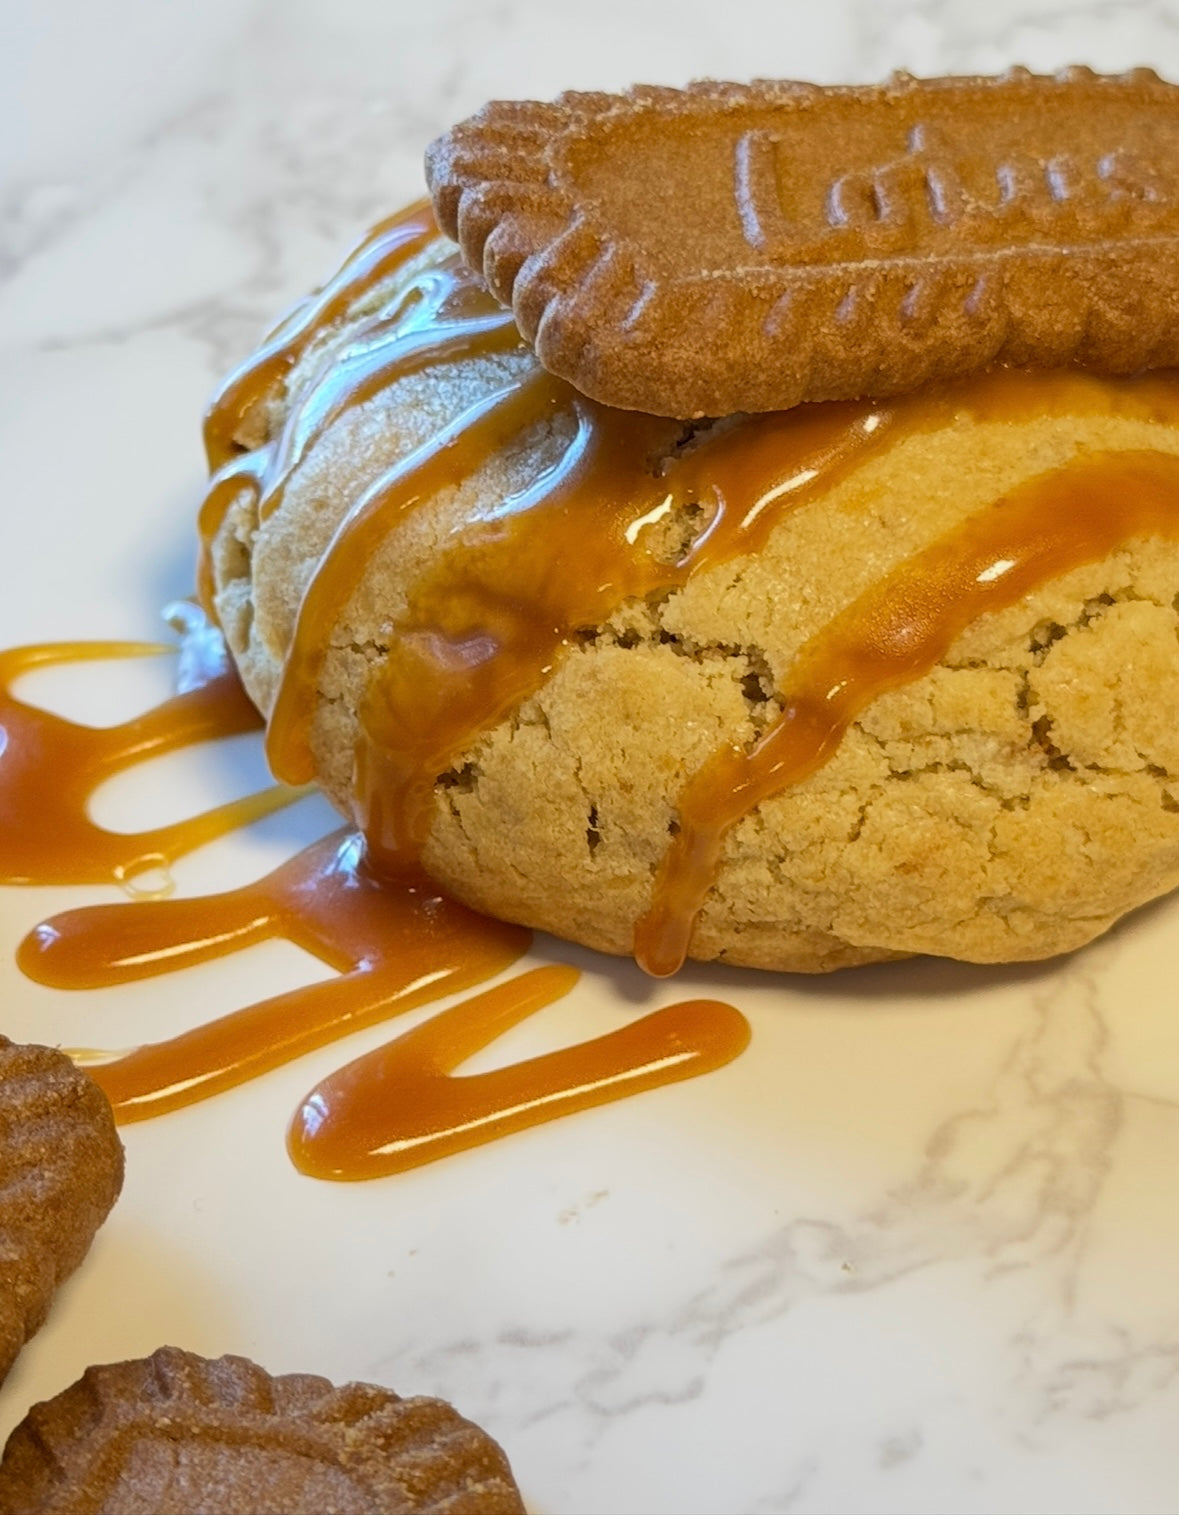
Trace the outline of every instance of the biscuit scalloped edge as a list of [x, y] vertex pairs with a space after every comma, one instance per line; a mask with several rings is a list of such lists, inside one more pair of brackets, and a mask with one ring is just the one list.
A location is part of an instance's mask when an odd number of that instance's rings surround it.
[[43, 1324], [58, 1287], [80, 1264], [121, 1191], [124, 1173], [124, 1154], [108, 1101], [97, 1085], [60, 1052], [43, 1046], [16, 1044], [0, 1034], [0, 1381], [22, 1347]]
[[1145, 68], [1105, 77], [1079, 65], [1045, 77], [1017, 67], [1000, 76], [923, 80], [901, 73], [879, 86], [822, 86], [786, 81], [636, 87], [625, 94], [565, 93], [553, 102], [493, 102], [430, 145], [425, 166], [439, 224], [507, 307], [543, 365], [591, 397], [619, 407], [687, 417], [786, 408], [805, 400], [883, 397], [1004, 363], [1036, 367], [1081, 364], [1114, 374], [1179, 363], [1179, 89]]
[[[493, 1439], [443, 1400], [423, 1397], [405, 1398], [377, 1385], [353, 1382], [337, 1388], [323, 1376], [301, 1373], [273, 1376], [247, 1358], [227, 1355], [213, 1360], [167, 1345], [148, 1358], [89, 1367], [79, 1380], [51, 1400], [34, 1406], [12, 1435], [0, 1461], [0, 1509], [14, 1512], [75, 1509], [84, 1494], [87, 1509], [128, 1494], [140, 1501], [160, 1494], [159, 1479], [135, 1470], [130, 1450], [145, 1443], [202, 1446], [221, 1459], [218, 1508], [255, 1508], [254, 1497], [269, 1508], [310, 1507], [300, 1500], [301, 1467], [316, 1464], [340, 1470], [367, 1508], [427, 1512], [481, 1509], [492, 1515], [522, 1515], [523, 1507], [505, 1454]], [[246, 1447], [269, 1455], [271, 1486], [258, 1487], [258, 1464], [239, 1459]]]

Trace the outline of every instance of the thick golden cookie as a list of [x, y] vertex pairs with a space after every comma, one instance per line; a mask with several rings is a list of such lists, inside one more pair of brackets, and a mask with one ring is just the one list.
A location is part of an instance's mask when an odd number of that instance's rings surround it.
[[883, 86], [827, 87], [780, 81], [733, 84], [706, 80], [685, 90], [641, 87], [622, 95], [571, 93], [553, 103], [496, 101], [432, 144], [426, 167], [441, 225], [514, 316], [545, 367], [605, 404], [686, 417], [789, 407], [806, 400], [892, 395], [1002, 362], [1043, 367], [1077, 362], [1115, 373], [1179, 362], [1179, 90], [1145, 69], [1105, 79], [1073, 67], [1052, 78], [1015, 69], [1001, 78], [893, 79]]
[[6, 1515], [148, 1515], [506, 1515], [522, 1515], [523, 1506], [502, 1450], [489, 1436], [439, 1399], [404, 1399], [384, 1388], [356, 1383], [337, 1388], [325, 1379], [303, 1373], [274, 1377], [244, 1358], [227, 1356], [213, 1361], [167, 1346], [146, 1359], [90, 1368], [79, 1381], [52, 1400], [35, 1407], [13, 1433], [0, 1463], [0, 1510]]
[[[478, 909], [623, 954], [660, 901], [690, 923], [693, 905], [667, 860], [679, 848], [705, 895], [690, 944], [694, 957], [808, 972], [924, 951], [982, 962], [1039, 958], [1078, 946], [1179, 880], [1179, 656], [1179, 380], [1003, 373], [881, 405], [819, 407], [695, 428], [600, 408], [544, 374], [452, 256], [412, 219], [375, 239], [225, 395], [214, 416], [243, 449], [210, 494], [208, 589], [251, 694], [271, 719], [270, 751], [285, 777], [315, 773], [342, 810], [366, 824], [379, 852], [414, 852], [447, 890]], [[740, 788], [777, 744], [805, 776]], [[825, 699], [837, 710], [829, 731], [789, 742]], [[404, 266], [379, 256], [383, 238], [401, 237]]]
[[16, 1045], [0, 1035], [0, 1381], [4, 1378], [22, 1346], [43, 1323], [59, 1284], [79, 1265], [120, 1191], [123, 1178], [123, 1152], [106, 1099], [96, 1085], [63, 1054], [46, 1047]]

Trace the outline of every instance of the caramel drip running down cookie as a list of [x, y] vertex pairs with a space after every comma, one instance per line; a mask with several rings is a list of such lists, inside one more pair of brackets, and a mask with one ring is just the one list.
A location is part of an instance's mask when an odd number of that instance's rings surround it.
[[346, 311], [363, 291], [400, 267], [425, 246], [433, 235], [432, 223], [413, 207], [378, 224], [347, 260], [337, 275], [319, 293], [304, 300], [281, 322], [249, 364], [239, 369], [220, 393], [207, 418], [204, 433], [207, 458], [212, 471], [221, 468], [238, 451], [233, 439], [256, 407], [298, 362], [316, 335]]
[[[1015, 422], [1046, 415], [1116, 414], [1170, 422], [1179, 416], [1179, 389], [1169, 373], [1110, 382], [1075, 372], [1000, 371], [888, 401], [828, 403], [741, 418], [688, 436], [676, 421], [603, 407], [541, 370], [531, 369], [476, 402], [375, 482], [342, 520], [306, 588], [269, 724], [268, 750], [274, 770], [289, 782], [306, 782], [315, 770], [309, 742], [319, 677], [334, 621], [360, 582], [374, 551], [396, 522], [440, 490], [471, 478], [496, 451], [538, 428], [560, 425], [570, 438], [559, 460], [521, 493], [471, 518], [408, 593], [408, 610], [388, 629], [389, 651], [363, 693], [353, 813], [379, 869], [414, 869], [429, 829], [436, 779], [476, 736], [504, 719], [541, 686], [561, 652], [627, 601], [666, 594], [702, 570], [758, 549], [785, 513], [818, 496], [873, 452], [960, 418]], [[1121, 505], [1106, 476], [1117, 460], [1069, 470], [1057, 484], [1031, 488], [1022, 517], [1030, 541], [1003, 538], [992, 564], [978, 564], [974, 524], [925, 559], [904, 565], [881, 588], [897, 605], [893, 643], [922, 649], [910, 664], [886, 659], [889, 675], [863, 674], [864, 649], [882, 629], [872, 595], [805, 649], [797, 711], [792, 686], [779, 692], [787, 708], [751, 754], [718, 753], [679, 798], [680, 829], [659, 872], [652, 906], [636, 931], [636, 957], [651, 973], [670, 973], [683, 960], [696, 911], [712, 880], [725, 830], [761, 800], [812, 771], [829, 755], [848, 721], [874, 694], [917, 676], [974, 616], [1145, 530], [1166, 531], [1167, 462], [1158, 463], [1146, 516]], [[479, 352], [509, 350], [514, 338], [488, 295], [453, 256], [418, 274], [352, 336], [342, 357], [295, 396], [280, 437], [231, 467], [257, 494], [263, 516], [276, 506], [291, 468], [333, 417], [422, 364], [443, 367]], [[1074, 489], [1081, 517], [1095, 489], [1107, 503], [1066, 552], [1037, 546]], [[702, 522], [679, 558], [660, 552], [660, 522], [692, 510]], [[985, 591], [956, 597], [967, 568], [984, 574]], [[921, 603], [902, 592], [910, 571], [929, 588]], [[816, 701], [835, 688], [848, 692], [818, 719]], [[1132, 495], [1153, 468], [1146, 460], [1124, 481]], [[428, 214], [415, 208], [405, 224], [425, 230]], [[230, 502], [223, 475], [210, 497]], [[422, 246], [395, 227], [396, 246]], [[1010, 504], [993, 508], [1005, 522], [1015, 519]], [[1007, 555], [1028, 568], [998, 570]], [[389, 260], [374, 252], [369, 263], [387, 271]]]
[[829, 758], [850, 723], [875, 698], [930, 671], [958, 635], [979, 616], [1014, 604], [1037, 585], [1083, 563], [1097, 561], [1133, 536], [1179, 537], [1179, 457], [1152, 452], [1098, 454], [1027, 483], [902, 564], [866, 592], [801, 649], [785, 690], [783, 713], [751, 751], [721, 750], [690, 780], [679, 800], [680, 829], [663, 861], [652, 907], [636, 928], [636, 955], [654, 975], [672, 974], [681, 966], [688, 948], [691, 926], [714, 877], [726, 832], [764, 798], [806, 778]]

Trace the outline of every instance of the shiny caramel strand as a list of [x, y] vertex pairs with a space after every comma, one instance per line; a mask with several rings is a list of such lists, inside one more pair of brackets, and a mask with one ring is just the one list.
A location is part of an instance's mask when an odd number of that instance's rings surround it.
[[88, 1069], [107, 1093], [119, 1122], [143, 1119], [195, 1102], [243, 1082], [345, 1034], [491, 977], [525, 952], [531, 936], [525, 929], [488, 920], [441, 896], [427, 881], [387, 885], [364, 865], [360, 838], [350, 834], [331, 836], [300, 853], [265, 878], [235, 890], [193, 899], [84, 907], [43, 922], [22, 942], [17, 959], [24, 973], [40, 982], [67, 988], [92, 988], [122, 983], [189, 966], [280, 935], [338, 970], [333, 980], [289, 991], [206, 1023], [165, 1042], [144, 1046]]
[[[280, 431], [250, 449], [240, 440], [252, 415], [271, 400], [313, 343], [438, 238], [429, 207], [418, 203], [375, 227], [320, 295], [302, 303], [261, 349], [232, 375], [210, 405], [205, 422], [206, 450], [214, 476], [199, 514], [198, 598], [211, 611], [214, 589], [209, 548], [229, 509], [244, 492], [252, 497], [262, 519], [280, 507], [291, 471], [339, 415], [415, 372], [472, 357], [517, 349], [523, 345], [511, 319], [461, 266], [456, 255], [421, 270], [408, 287], [392, 293], [389, 301], [358, 321], [345, 346], [302, 395], [294, 398]], [[259, 428], [269, 433], [269, 417]]]
[[[224, 657], [196, 665], [190, 686], [161, 705], [129, 721], [103, 728], [78, 724], [15, 697], [12, 686], [21, 676], [58, 664], [174, 654], [178, 649], [165, 645], [117, 642], [43, 644], [0, 652], [0, 878], [1, 882], [42, 884], [127, 882], [145, 867], [167, 867], [183, 855], [291, 802], [297, 793], [274, 786], [182, 821], [130, 834], [110, 832], [89, 818], [89, 803], [102, 782], [150, 758], [196, 743], [256, 729], [261, 721]], [[193, 618], [189, 633], [200, 636], [202, 623]]]
[[[441, 895], [426, 879], [393, 881], [372, 872], [357, 833], [341, 833], [316, 843], [255, 884], [197, 899], [86, 907], [61, 914], [35, 928], [19, 947], [18, 962], [25, 974], [44, 984], [73, 989], [112, 986], [195, 965], [278, 935], [302, 947], [336, 970], [338, 977], [262, 1000], [164, 1041], [112, 1056], [92, 1052], [79, 1057], [108, 1096], [119, 1124], [143, 1120], [202, 1101], [352, 1032], [491, 978], [522, 956], [532, 939], [526, 929], [481, 917]], [[591, 1041], [477, 1076], [451, 1078], [453, 1068], [521, 1021], [571, 991], [581, 974], [569, 966], [540, 967], [439, 1013], [405, 1035], [324, 1079], [299, 1107], [288, 1144], [297, 1166], [316, 1177], [359, 1179], [397, 1172], [569, 1113], [710, 1071], [735, 1058], [749, 1042], [749, 1024], [733, 1007], [705, 1000], [654, 1012]]]
[[480, 1074], [452, 1076], [460, 1064], [526, 1018], [570, 992], [580, 976], [571, 966], [554, 965], [532, 970], [450, 1008], [322, 1080], [303, 1101], [288, 1132], [288, 1149], [297, 1168], [313, 1176], [354, 1180], [393, 1174], [558, 1117], [718, 1068], [743, 1052], [750, 1035], [748, 1023], [735, 1008], [714, 1000], [693, 1000], [661, 1009], [583, 1043]]
[[398, 512], [418, 507], [421, 499], [466, 477], [471, 445], [493, 451], [552, 409], [551, 380], [538, 374], [528, 382], [496, 391], [435, 439], [424, 458], [415, 453], [403, 467], [392, 470], [356, 504], [337, 533], [303, 597], [293, 641], [268, 727], [267, 752], [274, 772], [287, 776], [302, 772], [305, 783], [315, 772], [308, 743], [318, 677], [326, 651], [327, 635], [343, 596], [349, 591]]
[[[1115, 389], [1082, 375], [997, 374], [887, 405], [829, 404], [753, 417], [711, 434], [660, 467], [678, 431], [672, 422], [599, 407], [539, 371], [477, 402], [432, 441], [385, 474], [343, 521], [307, 587], [269, 728], [268, 750], [274, 770], [291, 782], [305, 782], [314, 768], [309, 742], [318, 680], [335, 616], [356, 587], [374, 550], [399, 515], [474, 472], [495, 448], [549, 416], [571, 416], [572, 437], [561, 458], [524, 493], [471, 519], [429, 571], [410, 588], [408, 612], [393, 626], [388, 653], [363, 694], [357, 752], [354, 819], [365, 832], [378, 864], [392, 870], [416, 865], [430, 825], [435, 779], [482, 732], [506, 717], [540, 687], [555, 661], [584, 628], [601, 624], [623, 603], [674, 589], [702, 570], [758, 549], [785, 514], [827, 490], [872, 452], [967, 413], [981, 421], [1014, 421], [1035, 414], [1123, 411], [1138, 416], [1179, 413], [1179, 392], [1170, 376], [1128, 381]], [[668, 562], [652, 546], [662, 519], [689, 506], [701, 509], [706, 523], [680, 560]]]
[[[528, 949], [530, 932], [482, 917], [438, 893], [427, 880], [391, 882], [368, 869], [358, 834], [326, 837], [253, 885], [202, 898], [82, 907], [41, 923], [21, 944], [17, 962], [27, 976], [57, 988], [100, 988], [192, 966], [278, 935], [307, 949], [340, 976], [260, 1001], [164, 1041], [108, 1057], [93, 1052], [79, 1058], [109, 1098], [119, 1124], [142, 1121], [218, 1094], [350, 1033], [495, 976]], [[573, 968], [555, 965], [534, 970], [451, 1008], [325, 1079], [301, 1105], [288, 1142], [294, 1163], [312, 1176], [362, 1180], [400, 1171], [578, 1110], [722, 1067], [750, 1042], [747, 1018], [720, 1001], [697, 1001], [650, 1014], [596, 1039], [488, 1073], [453, 1080], [453, 1068], [523, 1020], [569, 992], [581, 975]]]
[[250, 414], [294, 368], [313, 340], [340, 318], [372, 287], [394, 274], [437, 236], [436, 227], [430, 210], [423, 201], [377, 224], [322, 290], [300, 302], [250, 360], [231, 375], [209, 409], [203, 432], [210, 470], [217, 471], [242, 448], [237, 436]]

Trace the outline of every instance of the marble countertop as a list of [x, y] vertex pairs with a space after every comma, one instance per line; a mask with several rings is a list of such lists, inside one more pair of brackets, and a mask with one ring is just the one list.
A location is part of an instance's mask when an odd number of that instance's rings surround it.
[[[282, 1115], [312, 1080], [305, 1065], [204, 1108], [128, 1129], [128, 1192], [0, 1393], [0, 1436], [90, 1362], [144, 1354], [163, 1342], [450, 1398], [503, 1442], [534, 1515], [604, 1512], [1167, 1511], [1179, 1508], [1179, 1298], [1172, 1279], [1179, 1256], [1179, 1027], [1171, 962], [1179, 907], [1152, 906], [1088, 951], [1052, 965], [998, 971], [918, 961], [814, 982], [717, 972], [704, 976], [754, 1022], [754, 1047], [729, 1069], [391, 1180], [333, 1187], [297, 1177], [281, 1152]], [[423, 145], [487, 99], [709, 76], [875, 80], [897, 66], [922, 74], [1087, 62], [1106, 72], [1145, 62], [1179, 78], [1179, 4], [1092, 0], [726, 0], [596, 0], [433, 0], [421, 6], [366, 0], [62, 0], [8, 9], [0, 55], [0, 469], [5, 499], [0, 642], [155, 636], [161, 604], [189, 591], [202, 468], [197, 422], [214, 382], [369, 223], [420, 193]], [[20, 979], [10, 949], [38, 918], [93, 891], [7, 889], [0, 894], [0, 1030], [19, 1039], [72, 1043], [130, 1035], [132, 1019], [308, 973], [294, 949], [207, 970], [191, 990], [103, 991], [98, 1008]], [[648, 994], [619, 967], [574, 954], [602, 997]], [[181, 889], [211, 888], [226, 859], [213, 848], [177, 877]], [[234, 860], [255, 867], [292, 839], [268, 832]], [[211, 782], [195, 758], [165, 781], [196, 791]], [[314, 808], [298, 824], [311, 833], [328, 823]]]

